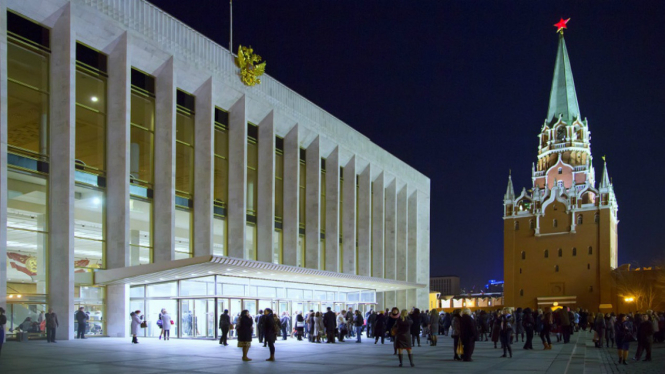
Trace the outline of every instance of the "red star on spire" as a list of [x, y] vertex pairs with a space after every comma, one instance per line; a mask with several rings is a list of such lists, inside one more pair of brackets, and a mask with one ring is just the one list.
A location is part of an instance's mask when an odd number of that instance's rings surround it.
[[557, 32], [563, 33], [563, 29], [567, 29], [567, 24], [570, 19], [571, 18], [564, 20], [562, 17], [559, 22], [553, 25], [556, 27], [557, 27]]

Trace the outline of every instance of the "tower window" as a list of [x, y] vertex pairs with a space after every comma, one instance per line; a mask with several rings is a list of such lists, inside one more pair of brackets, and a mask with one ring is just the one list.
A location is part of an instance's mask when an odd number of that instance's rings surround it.
[[559, 266], [557, 265], [555, 265], [555, 272], [559, 272]]
[[522, 260], [525, 260], [526, 258], [526, 254], [524, 250], [523, 252], [522, 250], [521, 255]]
[[515, 221], [514, 226], [515, 231], [518, 231], [519, 229], [519, 222], [517, 221]]
[[577, 225], [579, 225], [583, 224], [583, 216], [582, 214], [578, 214], [577, 217]]
[[593, 286], [589, 286], [589, 292], [593, 292]]
[[548, 258], [549, 256], [549, 252], [547, 248], [544, 252], [544, 258]]
[[558, 250], [558, 257], [562, 257], [562, 250], [560, 247]]
[[558, 183], [557, 184], [559, 188], [564, 188], [564, 181], [560, 180], [556, 182]]
[[599, 215], [597, 212], [594, 217], [594, 223], [599, 223]]
[[587, 269], [590, 270], [590, 265], [588, 262], [587, 267]]
[[519, 274], [522, 274], [522, 268], [519, 268]]
[[523, 293], [523, 289], [520, 289], [520, 296], [523, 296], [524, 292]]
[[593, 254], [593, 250], [591, 246], [589, 246], [588, 250], [588, 254], [591, 255]]
[[558, 170], [558, 174], [562, 174], [562, 167], [559, 167]]
[[557, 220], [555, 218], [553, 221], [553, 227], [556, 228], [557, 228], [558, 224]]
[[576, 248], [573, 248], [572, 251], [572, 256], [576, 256], [577, 255], [577, 251]]
[[534, 221], [535, 220], [531, 219], [529, 221], [529, 225], [530, 229], [534, 229], [535, 228]]

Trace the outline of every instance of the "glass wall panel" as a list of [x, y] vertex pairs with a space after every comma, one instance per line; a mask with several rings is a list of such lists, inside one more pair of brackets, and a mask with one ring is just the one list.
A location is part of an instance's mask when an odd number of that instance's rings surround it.
[[86, 69], [79, 68], [76, 73], [76, 109], [75, 154], [77, 164], [84, 166], [86, 171], [97, 174], [102, 174], [105, 170], [106, 130], [106, 77], [101, 74], [96, 74]]
[[152, 201], [148, 200], [133, 198], [133, 196], [130, 200], [130, 266], [134, 266], [142, 264], [147, 264], [152, 262], [153, 235], [153, 216]]
[[7, 72], [8, 76], [7, 97], [7, 144], [10, 152], [25, 153], [36, 156], [48, 156], [49, 76], [49, 54], [45, 51], [31, 46], [9, 36], [7, 47]]
[[215, 295], [215, 279], [213, 275], [208, 277], [196, 278], [192, 279], [184, 280], [180, 282], [180, 296], [190, 296]]
[[273, 263], [277, 264], [281, 264], [282, 262], [282, 252], [283, 254], [282, 247], [283, 239], [282, 230], [276, 229], [274, 230], [273, 241]]
[[281, 152], [277, 152], [275, 156], [275, 217], [276, 221], [281, 222], [283, 217], [283, 174], [284, 172], [283, 155]]
[[226, 131], [223, 127], [217, 126], [215, 128], [215, 140], [214, 181], [214, 198], [218, 204], [221, 203], [221, 206], [225, 206], [228, 198], [228, 135]]
[[145, 297], [145, 286], [134, 286], [130, 287], [130, 298], [141, 298]]
[[[98, 287], [87, 286], [83, 286], [74, 288], [75, 306], [76, 311], [82, 306], [89, 318], [86, 329], [86, 335], [96, 335], [100, 336], [105, 334], [105, 324], [106, 320], [105, 311], [105, 295], [106, 287], [102, 286]], [[77, 324], [75, 321], [74, 326], [74, 331], [77, 331]]]
[[304, 266], [305, 258], [305, 236], [301, 234], [298, 238], [298, 243], [297, 262], [297, 266], [302, 267]]
[[153, 97], [137, 90], [132, 90], [131, 100], [130, 157], [130, 173], [132, 177], [132, 182], [152, 187], [153, 179], [154, 133], [155, 102]]
[[176, 191], [190, 197], [193, 192], [194, 140], [194, 115], [178, 109], [176, 117]]
[[168, 282], [166, 283], [151, 284], [146, 286], [147, 297], [153, 298], [154, 297], [173, 297], [177, 296], [177, 282]]
[[163, 308], [168, 313], [174, 323], [171, 327], [170, 334], [169, 332], [171, 338], [178, 336], [179, 321], [178, 316], [177, 300], [163, 299], [152, 300], [148, 299], [146, 302], [146, 309], [144, 312], [144, 317], [147, 323], [147, 328], [139, 330], [145, 330], [145, 334], [150, 337], [158, 337], [162, 331], [156, 323]]
[[256, 216], [256, 212], [258, 208], [257, 203], [258, 189], [257, 191], [258, 175], [258, 144], [249, 138], [248, 137], [247, 154], [247, 214], [250, 215]]
[[192, 229], [192, 212], [178, 207], [175, 211], [175, 259], [189, 258], [192, 257], [191, 241]]
[[300, 189], [299, 194], [299, 222], [300, 228], [305, 228], [306, 208], [306, 200], [305, 202], [306, 196], [306, 166], [305, 162], [301, 158], [300, 162], [299, 174], [299, 185]]
[[213, 223], [213, 254], [217, 256], [227, 256], [226, 247], [226, 241], [227, 237], [226, 232], [226, 219], [222, 217], [218, 216], [214, 216]]
[[7, 275], [8, 289], [9, 293], [46, 294], [47, 290], [46, 261], [48, 241], [48, 185], [46, 179], [13, 171], [9, 169], [7, 175]]
[[74, 260], [76, 271], [79, 272], [94, 269], [105, 269], [105, 195], [103, 191], [85, 187], [77, 184], [75, 188], [74, 217], [75, 221], [74, 226]]

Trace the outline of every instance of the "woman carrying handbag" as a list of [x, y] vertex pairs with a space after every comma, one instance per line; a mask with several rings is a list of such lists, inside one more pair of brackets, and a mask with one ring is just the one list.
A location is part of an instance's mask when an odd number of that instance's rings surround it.
[[141, 311], [137, 310], [131, 313], [130, 312], [131, 321], [131, 325], [132, 343], [134, 344], [138, 344], [137, 335], [140, 327], [141, 328], [145, 328], [146, 326], [145, 322], [142, 322], [143, 317], [141, 315], [140, 317]]

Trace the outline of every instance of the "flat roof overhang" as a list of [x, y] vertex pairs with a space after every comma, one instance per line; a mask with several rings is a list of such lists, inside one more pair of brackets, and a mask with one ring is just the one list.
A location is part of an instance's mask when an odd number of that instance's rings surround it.
[[99, 270], [92, 273], [93, 277], [90, 283], [97, 285], [137, 284], [148, 284], [214, 275], [219, 275], [275, 281], [289, 282], [373, 290], [378, 292], [425, 288], [425, 284], [349, 274], [248, 260], [222, 256], [212, 256], [208, 255], [172, 261], [105, 270]]

